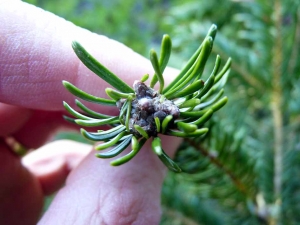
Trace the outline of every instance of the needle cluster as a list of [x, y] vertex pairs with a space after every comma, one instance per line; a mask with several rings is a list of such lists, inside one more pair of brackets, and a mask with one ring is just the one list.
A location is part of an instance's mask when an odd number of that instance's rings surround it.
[[[131, 144], [132, 150], [127, 154], [112, 161], [110, 165], [117, 166], [127, 162], [137, 154], [147, 140], [151, 139], [153, 151], [169, 169], [175, 172], [181, 171], [177, 164], [169, 158], [162, 148], [161, 141], [159, 134], [188, 138], [206, 134], [208, 129], [203, 127], [204, 123], [208, 121], [214, 113], [225, 105], [228, 97], [222, 97], [224, 92], [222, 88], [229, 72], [231, 60], [229, 59], [220, 71], [221, 60], [219, 56], [216, 57], [215, 65], [211, 73], [205, 81], [201, 79], [207, 59], [211, 52], [217, 29], [216, 25], [212, 25], [206, 37], [189, 61], [172, 82], [165, 87], [163, 72], [167, 65], [171, 52], [171, 40], [168, 35], [164, 35], [161, 46], [160, 56], [159, 58], [154, 50], [150, 50], [150, 60], [155, 72], [149, 86], [145, 83], [149, 77], [147, 73], [139, 81], [135, 81], [132, 88], [124, 82], [95, 59], [77, 42], [73, 42], [73, 49], [81, 61], [92, 71], [116, 89], [106, 88], [106, 92], [110, 99], [100, 98], [89, 94], [79, 89], [67, 81], [63, 81], [63, 85], [74, 95], [84, 100], [104, 105], [115, 105], [120, 111], [118, 116], [103, 115], [88, 108], [77, 99], [75, 104], [81, 109], [82, 113], [77, 112], [64, 101], [64, 105], [68, 112], [76, 118], [64, 117], [69, 121], [82, 126], [91, 127], [105, 125], [110, 125], [111, 129], [103, 131], [91, 132], [81, 129], [82, 135], [90, 140], [103, 142], [95, 147], [100, 151], [112, 147], [109, 151], [97, 153], [96, 156], [100, 158], [111, 158], [120, 154]], [[159, 86], [158, 90], [154, 90], [154, 86], [158, 82]]]

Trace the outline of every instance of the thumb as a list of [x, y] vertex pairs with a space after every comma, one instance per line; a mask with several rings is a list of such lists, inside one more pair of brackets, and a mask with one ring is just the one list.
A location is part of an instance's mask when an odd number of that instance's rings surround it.
[[[111, 167], [108, 160], [100, 160], [94, 157], [93, 153], [86, 158], [70, 175], [67, 180], [65, 187], [60, 190], [54, 200], [50, 207], [38, 224], [53, 224], [53, 220], [57, 224], [135, 224], [158, 224], [160, 217], [160, 192], [163, 180], [166, 170], [163, 164], [157, 159], [156, 155], [152, 153], [151, 147], [148, 142], [136, 157], [126, 164], [119, 167]], [[166, 137], [164, 141], [170, 144], [164, 148], [175, 149], [179, 143], [173, 139], [175, 138]]]
[[[153, 74], [153, 70], [149, 61], [122, 44], [103, 36], [92, 33], [48, 12], [21, 1], [2, 1], [0, 4], [0, 25], [0, 82], [1, 86], [0, 97], [0, 102], [24, 107], [33, 109], [52, 110], [63, 110], [62, 101], [73, 102], [74, 97], [63, 88], [62, 80], [66, 80], [72, 83], [79, 88], [91, 94], [101, 97], [106, 97], [104, 90], [107, 86], [107, 84], [86, 68], [80, 61], [72, 50], [71, 43], [75, 40], [81, 43], [97, 60], [131, 86], [134, 80], [138, 80], [146, 73]], [[107, 113], [109, 111], [108, 107], [104, 107]], [[165, 79], [169, 79], [167, 75]]]

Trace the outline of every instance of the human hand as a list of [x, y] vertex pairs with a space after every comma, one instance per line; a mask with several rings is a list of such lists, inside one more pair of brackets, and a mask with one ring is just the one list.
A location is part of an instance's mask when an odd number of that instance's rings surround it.
[[[102, 36], [91, 33], [49, 13], [22, 2], [9, 0], [0, 2], [0, 62], [0, 129], [0, 166], [1, 170], [0, 177], [0, 224], [36, 224], [43, 205], [43, 197], [57, 190], [65, 181], [65, 186], [59, 190], [51, 206], [39, 222], [39, 224], [157, 224], [160, 217], [160, 191], [166, 169], [157, 156], [153, 154], [149, 144], [144, 146], [140, 153], [128, 163], [119, 167], [111, 167], [108, 160], [94, 158], [94, 150], [79, 164], [82, 158], [86, 156], [91, 150], [90, 146], [77, 143], [61, 141], [43, 145], [58, 128], [71, 128], [61, 117], [65, 113], [62, 103], [63, 99], [72, 104], [75, 98], [62, 87], [61, 80], [68, 80], [79, 88], [101, 97], [106, 97], [104, 90], [107, 84], [93, 74], [78, 60], [71, 47], [71, 43], [74, 39], [79, 42], [93, 55], [108, 68], [123, 79], [126, 83], [131, 84], [146, 73], [153, 74], [150, 62], [121, 44]], [[11, 136], [28, 148], [39, 149], [27, 156], [22, 160], [11, 152], [2, 139], [7, 136]], [[172, 155], [180, 140], [164, 136], [168, 154]], [[108, 107], [99, 107], [98, 111], [111, 114], [112, 110]]]

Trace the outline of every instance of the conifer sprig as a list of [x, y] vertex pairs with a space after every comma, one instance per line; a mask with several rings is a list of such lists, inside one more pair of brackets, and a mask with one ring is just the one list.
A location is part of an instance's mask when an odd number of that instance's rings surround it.
[[[112, 147], [108, 151], [97, 153], [96, 156], [100, 158], [111, 158], [120, 154], [131, 144], [132, 150], [127, 154], [112, 161], [110, 165], [117, 166], [126, 163], [138, 153], [149, 138], [152, 142], [152, 150], [168, 168], [175, 172], [181, 172], [180, 168], [163, 150], [159, 134], [188, 138], [203, 135], [209, 130], [203, 127], [204, 123], [209, 120], [214, 113], [225, 105], [228, 97], [221, 98], [224, 92], [220, 80], [229, 73], [231, 60], [229, 59], [219, 73], [221, 61], [217, 55], [213, 70], [205, 82], [201, 79], [208, 58], [212, 49], [217, 27], [212, 25], [205, 39], [178, 75], [169, 85], [165, 85], [163, 74], [171, 54], [172, 42], [168, 35], [163, 36], [159, 58], [154, 50], [150, 50], [150, 60], [155, 72], [148, 87], [144, 82], [149, 78], [148, 74], [144, 75], [140, 81], [134, 81], [133, 89], [94, 58], [77, 42], [73, 42], [72, 47], [79, 58], [87, 67], [112, 86], [118, 90], [107, 88], [106, 93], [110, 99], [99, 98], [83, 91], [66, 81], [62, 84], [74, 95], [84, 100], [104, 105], [114, 105], [120, 110], [119, 116], [111, 116], [102, 114], [89, 109], [76, 99], [76, 105], [82, 110], [84, 114], [77, 112], [64, 101], [64, 107], [74, 118], [64, 117], [69, 121], [82, 126], [92, 127], [103, 125], [111, 125], [110, 129], [105, 131], [89, 132], [82, 128], [80, 133], [89, 140], [105, 142], [96, 146], [95, 149], [100, 151]], [[159, 91], [153, 90], [154, 85], [159, 81]]]

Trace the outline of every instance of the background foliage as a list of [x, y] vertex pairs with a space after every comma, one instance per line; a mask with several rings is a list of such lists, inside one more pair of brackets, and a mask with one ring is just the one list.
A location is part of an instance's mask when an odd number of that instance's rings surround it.
[[[50, 0], [26, 0], [29, 2], [63, 17], [78, 25], [121, 41], [138, 52], [148, 57], [149, 48], [159, 45], [162, 35], [167, 32], [172, 38], [174, 49], [171, 59], [171, 65], [177, 67], [184, 63], [201, 42], [207, 30], [212, 23], [217, 24], [219, 29], [213, 50], [225, 61], [229, 56], [233, 58], [232, 70], [226, 86], [226, 93], [229, 98], [229, 104], [215, 115], [209, 125], [211, 131], [204, 137], [184, 141], [176, 156], [176, 160], [186, 173], [178, 174], [168, 173], [162, 192], [163, 214], [161, 224], [285, 224], [297, 224], [300, 220], [300, 115], [300, 72], [299, 50], [300, 46], [300, 2], [296, 0], [275, 0], [269, 1], [259, 0], [221, 1], [189, 0], [185, 1], [155, 0], [138, 1], [134, 0]], [[207, 68], [212, 69], [208, 63]]]

